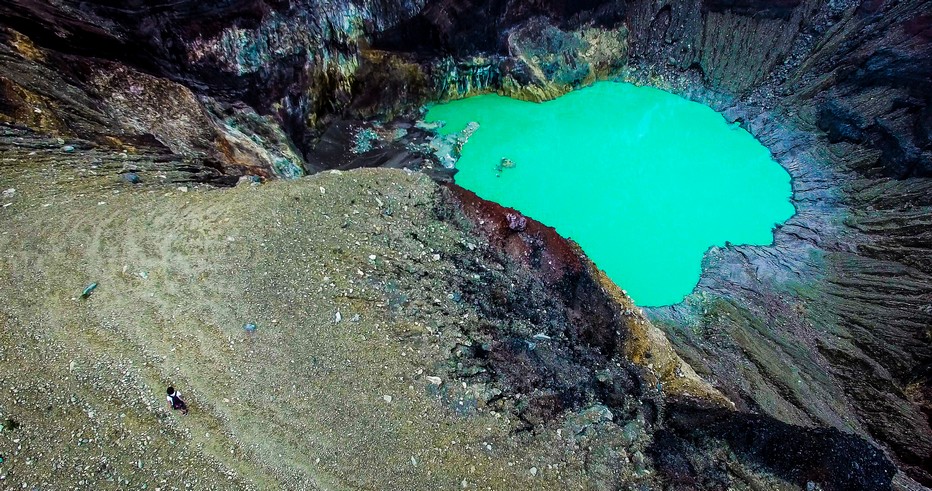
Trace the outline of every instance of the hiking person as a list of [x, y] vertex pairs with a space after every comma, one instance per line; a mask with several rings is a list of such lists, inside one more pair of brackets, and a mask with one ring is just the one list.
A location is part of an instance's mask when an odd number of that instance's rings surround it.
[[188, 412], [187, 406], [180, 396], [181, 396], [180, 392], [175, 390], [174, 387], [169, 386], [167, 389], [167, 400], [170, 408], [174, 410], [181, 410], [183, 415], [186, 415]]

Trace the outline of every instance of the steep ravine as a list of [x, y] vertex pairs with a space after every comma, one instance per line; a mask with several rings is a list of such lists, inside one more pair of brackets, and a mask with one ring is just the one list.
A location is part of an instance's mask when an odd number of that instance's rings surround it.
[[[687, 458], [712, 439], [726, 440], [734, 451], [765, 459], [786, 449], [786, 424], [823, 428], [812, 433], [835, 442], [835, 430], [860, 437], [882, 449], [901, 471], [895, 482], [932, 484], [932, 169], [932, 3], [925, 1], [727, 0], [576, 2], [510, 0], [338, 1], [149, 2], [122, 9], [104, 1], [48, 3], [17, 0], [0, 5], [0, 150], [9, 158], [28, 158], [29, 150], [74, 147], [68, 158], [87, 158], [101, 173], [135, 172], [148, 182], [196, 181], [231, 185], [243, 174], [290, 177], [329, 168], [363, 166], [440, 167], [425, 143], [431, 136], [411, 127], [421, 103], [491, 90], [539, 101], [595, 79], [612, 77], [660, 87], [712, 106], [753, 133], [792, 174], [797, 215], [777, 231], [773, 247], [730, 247], [709, 251], [698, 290], [680, 305], [645, 312], [694, 370], [736, 405], [738, 412], [724, 415], [687, 405], [672, 405], [666, 437], [655, 436], [670, 464], [658, 466], [680, 487], [717, 485], [694, 480], [712, 471]], [[763, 463], [792, 483], [814, 478], [788, 463]], [[370, 145], [359, 148], [359, 131], [380, 118], [396, 118], [376, 131]], [[789, 462], [817, 461], [816, 443]], [[753, 428], [745, 439], [736, 428]]]

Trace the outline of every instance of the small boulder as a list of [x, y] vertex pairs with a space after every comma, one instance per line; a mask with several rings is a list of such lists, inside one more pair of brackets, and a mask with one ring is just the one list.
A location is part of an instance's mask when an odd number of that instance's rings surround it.
[[244, 175], [239, 178], [237, 182], [237, 186], [242, 185], [246, 185], [257, 186], [261, 183], [261, 179], [259, 176], [251, 175]]
[[506, 213], [506, 218], [508, 225], [509, 229], [520, 232], [525, 230], [527, 226], [527, 219], [523, 215], [516, 213]]

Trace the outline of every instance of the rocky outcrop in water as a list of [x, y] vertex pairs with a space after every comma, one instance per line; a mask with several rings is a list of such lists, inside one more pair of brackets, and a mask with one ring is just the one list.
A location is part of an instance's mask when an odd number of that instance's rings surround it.
[[[756, 135], [792, 174], [797, 215], [776, 231], [774, 247], [728, 247], [710, 251], [699, 287], [683, 304], [648, 312], [694, 369], [738, 406], [740, 423], [727, 428], [753, 428], [737, 447], [758, 453], [787, 432], [760, 420], [832, 429], [862, 437], [883, 449], [909, 477], [930, 486], [932, 462], [932, 256], [929, 218], [932, 214], [932, 55], [932, 6], [926, 1], [739, 0], [534, 2], [524, 0], [316, 1], [160, 2], [119, 7], [104, 1], [49, 3], [18, 0], [0, 6], [0, 147], [6, 155], [27, 156], [37, 148], [70, 148], [108, 171], [228, 184], [244, 173], [285, 177], [328, 168], [379, 165], [430, 166], [430, 153], [411, 149], [421, 136], [392, 137], [349, 157], [346, 151], [358, 144], [361, 118], [413, 118], [420, 103], [492, 90], [536, 101], [551, 98], [596, 78], [612, 77], [660, 87], [709, 104]], [[691, 487], [704, 465], [671, 456], [670, 480]], [[694, 434], [671, 418], [671, 433], [700, 442], [725, 430]]]

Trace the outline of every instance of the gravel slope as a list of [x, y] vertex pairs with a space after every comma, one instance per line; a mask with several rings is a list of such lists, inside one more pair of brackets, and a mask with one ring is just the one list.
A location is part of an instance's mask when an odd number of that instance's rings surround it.
[[[225, 190], [133, 185], [93, 175], [93, 170], [45, 162], [40, 154], [31, 165], [6, 166], [0, 174], [0, 189], [15, 189], [0, 211], [0, 414], [18, 428], [0, 432], [0, 477], [6, 486], [48, 489], [252, 489], [502, 489], [587, 488], [595, 478], [576, 442], [563, 439], [555, 427], [523, 440], [512, 436], [520, 421], [481, 407], [466, 418], [457, 415], [459, 383], [442, 380], [444, 402], [429, 377], [444, 363], [459, 331], [446, 327], [478, 320], [473, 307], [455, 301], [449, 286], [458, 273], [456, 256], [484, 245], [475, 237], [435, 217], [436, 186], [422, 175], [386, 170], [362, 170]], [[182, 392], [192, 411], [186, 417], [165, 408], [164, 389], [171, 383]], [[83, 288], [94, 281], [100, 284], [87, 299], [79, 298]], [[243, 330], [246, 323], [256, 324], [255, 333]]]

